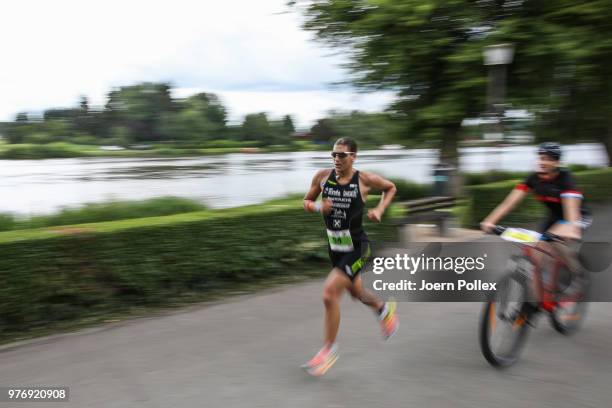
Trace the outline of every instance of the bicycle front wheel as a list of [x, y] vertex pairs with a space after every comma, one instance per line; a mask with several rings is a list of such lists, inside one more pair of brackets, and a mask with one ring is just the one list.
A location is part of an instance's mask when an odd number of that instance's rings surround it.
[[532, 314], [530, 306], [527, 302], [528, 296], [528, 280], [526, 276], [518, 272], [512, 272], [504, 277], [499, 283], [497, 291], [485, 304], [482, 311], [480, 323], [480, 345], [484, 358], [493, 366], [499, 368], [509, 367], [518, 360], [529, 331], [528, 320]]

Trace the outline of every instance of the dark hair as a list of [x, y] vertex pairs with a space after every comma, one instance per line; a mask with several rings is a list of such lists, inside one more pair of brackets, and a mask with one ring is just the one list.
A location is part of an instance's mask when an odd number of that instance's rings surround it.
[[347, 147], [348, 147], [350, 152], [357, 152], [357, 144], [354, 139], [353, 139], [349, 137], [341, 137], [341, 138], [337, 140], [334, 144], [335, 145], [343, 145]]

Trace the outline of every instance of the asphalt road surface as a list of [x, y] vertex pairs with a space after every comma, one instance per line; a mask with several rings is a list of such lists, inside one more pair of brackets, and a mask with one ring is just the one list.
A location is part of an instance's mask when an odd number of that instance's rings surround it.
[[[232, 299], [219, 304], [194, 306], [170, 315], [139, 319], [71, 334], [38, 339], [27, 344], [4, 347], [0, 350], [0, 386], [70, 386], [71, 397], [68, 403], [48, 403], [54, 407], [289, 407], [539, 407], [608, 407], [612, 405], [612, 303], [592, 303], [584, 328], [572, 337], [560, 336], [543, 317], [529, 339], [520, 362], [509, 370], [499, 371], [489, 366], [481, 355], [478, 344], [479, 303], [399, 303], [401, 325], [398, 334], [387, 342], [381, 340], [376, 320], [368, 309], [346, 297], [343, 301], [341, 330], [339, 336], [340, 358], [325, 377], [312, 378], [298, 368], [321, 346], [323, 308], [320, 296], [322, 281], [317, 280]], [[612, 211], [600, 212], [590, 238], [609, 239]], [[45, 407], [44, 402], [28, 403], [0, 402], [0, 407]]]

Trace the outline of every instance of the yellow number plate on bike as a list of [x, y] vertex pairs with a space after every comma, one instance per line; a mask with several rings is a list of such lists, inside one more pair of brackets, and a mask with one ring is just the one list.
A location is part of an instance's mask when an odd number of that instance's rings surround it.
[[513, 242], [526, 243], [537, 243], [541, 238], [541, 234], [535, 231], [528, 230], [519, 228], [507, 228], [500, 236], [505, 240]]

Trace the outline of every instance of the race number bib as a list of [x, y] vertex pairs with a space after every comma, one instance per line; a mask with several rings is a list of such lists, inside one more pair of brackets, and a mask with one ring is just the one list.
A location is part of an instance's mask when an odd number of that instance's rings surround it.
[[351, 252], [354, 248], [350, 232], [349, 230], [339, 230], [335, 231], [327, 229], [327, 233], [330, 247], [332, 251], [343, 252]]

